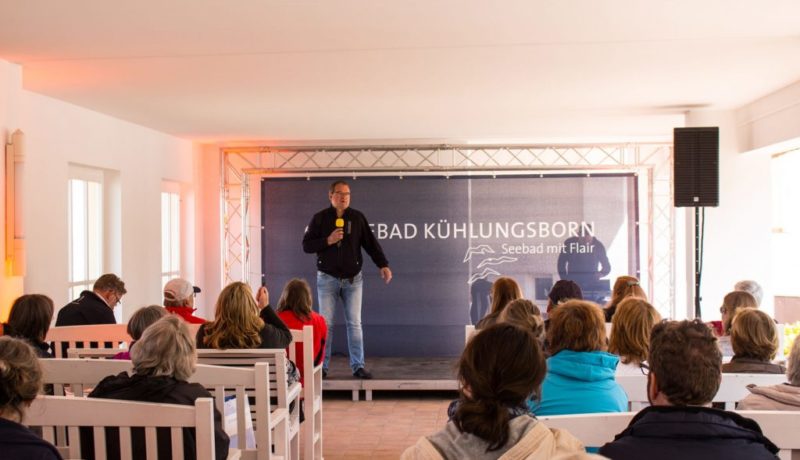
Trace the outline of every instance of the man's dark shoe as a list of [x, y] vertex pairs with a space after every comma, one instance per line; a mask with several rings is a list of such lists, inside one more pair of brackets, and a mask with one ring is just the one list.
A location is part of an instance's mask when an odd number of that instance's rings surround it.
[[362, 379], [372, 379], [372, 374], [366, 370], [362, 367], [363, 368], [358, 368], [353, 374], [353, 376]]
[[328, 374], [328, 369], [324, 369], [323, 367], [322, 372], [322, 378], [325, 379], [327, 378]]

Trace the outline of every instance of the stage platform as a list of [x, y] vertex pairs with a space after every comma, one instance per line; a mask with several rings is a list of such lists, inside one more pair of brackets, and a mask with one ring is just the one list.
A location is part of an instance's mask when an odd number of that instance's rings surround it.
[[371, 357], [366, 359], [366, 368], [373, 374], [373, 379], [367, 380], [358, 379], [352, 376], [347, 357], [339, 356], [333, 356], [330, 364], [328, 377], [323, 380], [323, 392], [338, 391], [351, 391], [353, 401], [359, 401], [361, 391], [365, 392], [365, 400], [372, 400], [373, 391], [426, 391], [457, 390], [456, 376], [457, 357], [423, 357], [419, 358], [399, 357], [395, 358], [387, 357]]

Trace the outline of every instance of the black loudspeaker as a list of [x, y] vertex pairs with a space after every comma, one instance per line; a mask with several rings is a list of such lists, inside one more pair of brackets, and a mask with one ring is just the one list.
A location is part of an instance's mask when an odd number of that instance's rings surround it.
[[719, 127], [692, 127], [690, 128], [674, 128], [674, 168], [673, 172], [674, 184], [674, 207], [715, 207], [719, 205]]

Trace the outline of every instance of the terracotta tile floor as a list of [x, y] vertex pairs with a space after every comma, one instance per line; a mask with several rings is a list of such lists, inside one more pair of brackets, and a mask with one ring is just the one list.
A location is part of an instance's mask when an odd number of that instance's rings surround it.
[[406, 448], [412, 445], [422, 436], [431, 434], [443, 428], [447, 421], [446, 411], [449, 403], [458, 396], [456, 392], [402, 392], [374, 391], [372, 401], [352, 401], [350, 392], [326, 392], [323, 404], [323, 453], [326, 460], [375, 459], [397, 459]]

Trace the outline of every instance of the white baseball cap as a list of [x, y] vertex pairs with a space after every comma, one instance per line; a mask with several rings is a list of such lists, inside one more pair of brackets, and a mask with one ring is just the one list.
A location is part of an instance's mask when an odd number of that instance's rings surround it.
[[181, 301], [190, 298], [195, 294], [201, 292], [201, 289], [193, 285], [183, 278], [176, 278], [167, 282], [164, 287], [164, 299], [172, 301]]

